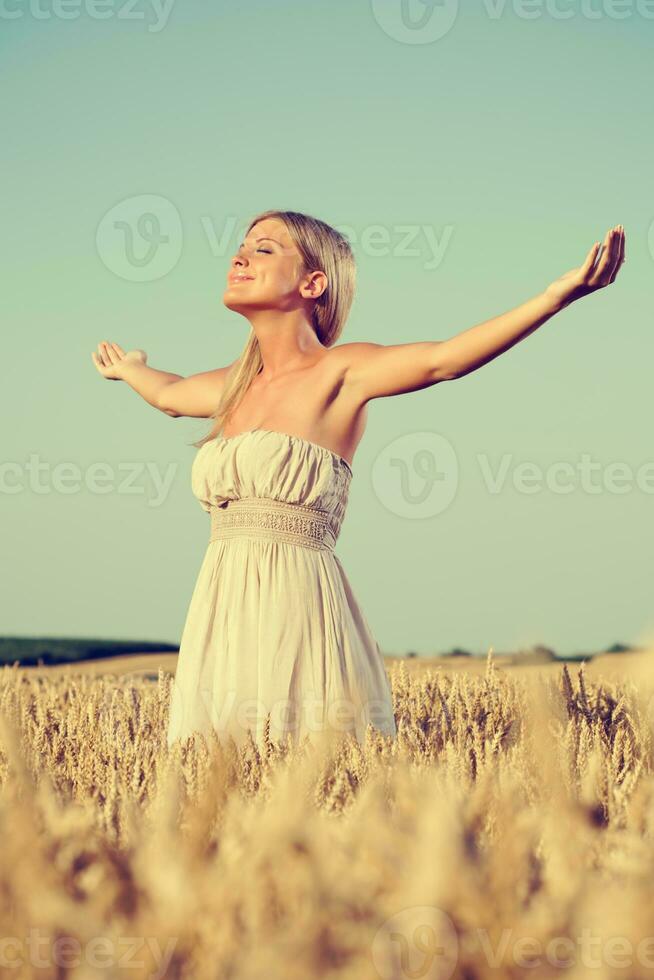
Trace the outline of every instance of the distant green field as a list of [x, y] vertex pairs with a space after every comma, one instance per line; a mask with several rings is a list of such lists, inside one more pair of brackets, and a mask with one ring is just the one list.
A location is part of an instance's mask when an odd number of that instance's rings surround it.
[[[22, 666], [56, 665], [133, 654], [162, 653], [177, 653], [180, 646], [168, 643], [137, 640], [115, 640], [88, 638], [12, 637], [0, 637], [0, 667], [18, 662]], [[399, 657], [419, 660], [437, 657], [446, 661], [450, 658], [463, 657], [472, 663], [485, 662], [486, 655], [456, 648], [448, 652], [435, 653], [426, 658], [413, 651], [406, 653], [382, 654], [392, 659]], [[554, 662], [577, 662], [591, 659], [595, 654], [583, 653], [559, 655], [552, 650], [541, 647], [530, 652], [540, 652], [542, 659]], [[637, 652], [640, 648], [616, 643], [601, 653]], [[522, 658], [512, 654], [515, 662], [520, 662]]]
[[25, 666], [54, 665], [136, 653], [173, 652], [178, 651], [178, 646], [162, 642], [148, 642], [140, 640], [124, 641], [89, 638], [10, 637], [0, 637], [0, 666], [11, 665], [15, 662]]

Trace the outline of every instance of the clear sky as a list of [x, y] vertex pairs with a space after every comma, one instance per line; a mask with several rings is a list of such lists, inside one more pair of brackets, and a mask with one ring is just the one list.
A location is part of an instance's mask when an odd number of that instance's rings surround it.
[[257, 211], [274, 207], [308, 212], [349, 233], [358, 262], [358, 294], [341, 340], [390, 344], [447, 337], [520, 304], [576, 264], [612, 224], [623, 223], [627, 234], [627, 261], [616, 284], [573, 305], [492, 363], [458, 381], [371, 403], [337, 552], [383, 650], [427, 653], [459, 646], [483, 653], [545, 643], [563, 654], [651, 638], [654, 624], [654, 469], [651, 433], [654, 130], [651, 107], [654, 3], [602, 0], [514, 3], [319, 2], [167, 2], [102, 0], [2, 0], [0, 46], [3, 67], [2, 352], [2, 632], [178, 641], [209, 533], [208, 518], [190, 492], [191, 443], [208, 430], [205, 420], [172, 419], [151, 408], [124, 384], [101, 379], [89, 356], [103, 338], [147, 350], [151, 366], [186, 375], [230, 363], [242, 349], [249, 324], [221, 304], [226, 272], [244, 226]]

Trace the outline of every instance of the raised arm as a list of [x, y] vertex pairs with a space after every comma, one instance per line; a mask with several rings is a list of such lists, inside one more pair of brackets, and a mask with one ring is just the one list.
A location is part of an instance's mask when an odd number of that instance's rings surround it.
[[358, 391], [362, 401], [419, 390], [442, 381], [456, 379], [476, 370], [513, 346], [574, 301], [613, 282], [624, 260], [625, 235], [621, 225], [606, 232], [600, 261], [596, 262], [600, 243], [594, 243], [581, 267], [572, 269], [548, 286], [545, 290], [514, 309], [466, 330], [447, 340], [422, 342], [388, 346], [371, 343], [357, 343], [341, 345], [340, 350], [345, 358], [347, 383]]
[[103, 341], [98, 347], [98, 352], [91, 352], [96, 369], [107, 379], [124, 381], [152, 406], [172, 417], [191, 417], [208, 418], [213, 414], [219, 402], [227, 374], [231, 368], [232, 364], [186, 377], [152, 368], [146, 364], [147, 355], [142, 349], [125, 352], [119, 344]]

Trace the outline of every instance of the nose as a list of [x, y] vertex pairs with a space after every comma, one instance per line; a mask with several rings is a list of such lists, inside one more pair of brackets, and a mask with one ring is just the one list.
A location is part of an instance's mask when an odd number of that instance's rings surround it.
[[241, 251], [241, 247], [239, 247], [232, 261], [232, 267], [242, 266], [246, 264], [246, 260], [244, 256]]

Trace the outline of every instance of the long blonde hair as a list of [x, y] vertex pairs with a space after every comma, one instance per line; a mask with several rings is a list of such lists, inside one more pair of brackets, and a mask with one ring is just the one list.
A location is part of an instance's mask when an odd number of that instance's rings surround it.
[[[249, 224], [246, 234], [262, 219], [278, 218], [283, 221], [301, 256], [304, 272], [319, 270], [325, 273], [328, 283], [322, 294], [315, 300], [312, 312], [312, 324], [321, 343], [327, 347], [332, 346], [342, 332], [354, 298], [356, 271], [354, 256], [348, 239], [328, 224], [312, 216], [292, 211], [268, 210], [257, 215]], [[263, 366], [258, 339], [251, 326], [246, 344], [240, 356], [228, 373], [219, 403], [211, 417], [214, 423], [207, 435], [193, 444], [197, 448], [217, 436]]]

